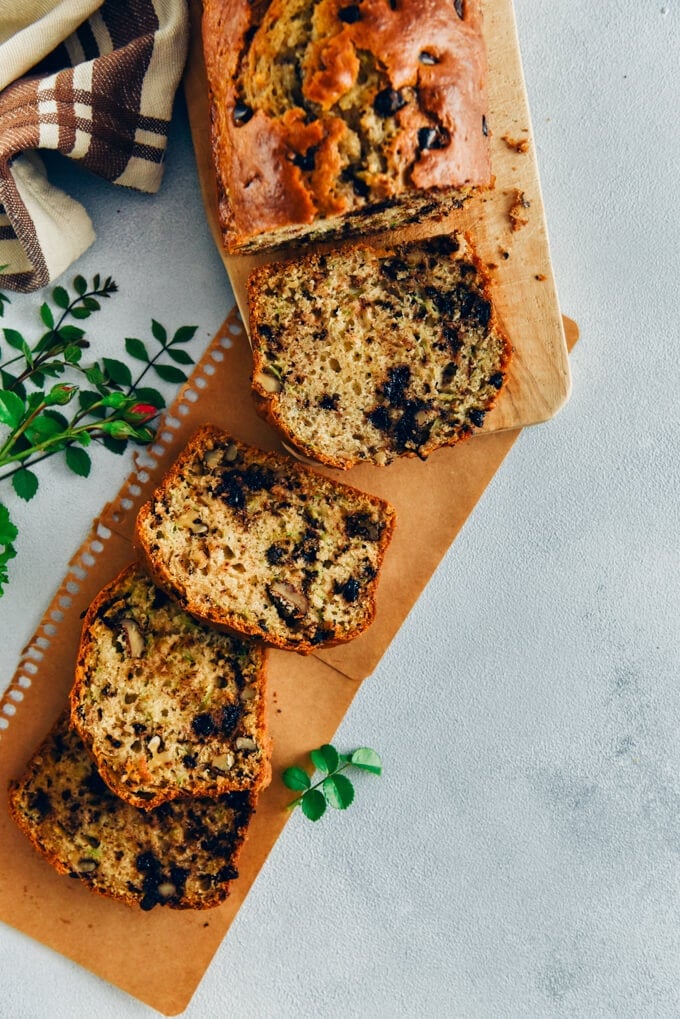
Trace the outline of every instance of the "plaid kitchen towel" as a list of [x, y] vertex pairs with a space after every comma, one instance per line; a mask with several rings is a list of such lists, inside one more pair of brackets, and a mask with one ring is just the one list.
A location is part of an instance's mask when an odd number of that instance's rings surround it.
[[173, 102], [186, 57], [189, 30], [187, 0], [61, 0], [0, 0], [0, 245], [0, 288], [26, 292], [42, 287], [65, 271], [95, 239], [90, 217], [79, 203], [49, 183], [38, 149], [57, 150], [107, 180], [145, 192], [155, 192], [160, 185]]

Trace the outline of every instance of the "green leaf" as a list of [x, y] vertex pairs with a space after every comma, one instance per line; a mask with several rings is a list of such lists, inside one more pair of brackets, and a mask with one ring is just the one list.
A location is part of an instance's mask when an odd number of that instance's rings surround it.
[[77, 306], [72, 308], [70, 313], [75, 319], [82, 320], [90, 317], [91, 312], [87, 307], [83, 306]]
[[97, 301], [93, 296], [89, 296], [83, 299], [83, 307], [87, 308], [90, 312], [100, 310], [101, 306], [99, 301]]
[[169, 365], [155, 365], [154, 367], [157, 374], [163, 381], [175, 384], [186, 381], [187, 377], [186, 374], [179, 369]]
[[327, 773], [331, 773], [337, 769], [339, 762], [339, 758], [337, 750], [331, 744], [326, 744], [310, 752], [310, 756], [316, 768], [320, 771]]
[[87, 477], [91, 469], [91, 460], [89, 455], [81, 448], [73, 446], [69, 446], [65, 451], [65, 459], [68, 466], [75, 474], [81, 477]]
[[44, 415], [55, 421], [59, 426], [61, 430], [66, 431], [69, 427], [69, 423], [64, 415], [51, 408], [44, 411]]
[[181, 326], [176, 331], [171, 341], [171, 345], [178, 344], [188, 343], [194, 336], [197, 330], [197, 326]]
[[105, 384], [106, 378], [99, 364], [95, 363], [85, 371], [85, 375], [88, 381], [93, 385], [98, 387]]
[[184, 350], [180, 349], [178, 350], [168, 349], [167, 352], [170, 357], [177, 363], [187, 365], [194, 363], [194, 359]]
[[66, 343], [77, 343], [85, 334], [84, 330], [71, 324], [65, 324], [58, 329], [57, 334], [60, 339], [61, 340]]
[[5, 505], [0, 502], [0, 544], [6, 545], [15, 540], [18, 535], [18, 530], [11, 520], [9, 511]]
[[37, 444], [62, 432], [63, 430], [59, 423], [46, 414], [39, 414], [32, 422], [26, 433], [33, 444]]
[[63, 309], [67, 309], [70, 302], [68, 293], [65, 288], [61, 286], [56, 286], [52, 292], [52, 299], [57, 306]]
[[77, 275], [73, 281], [73, 286], [76, 291], [78, 295], [82, 296], [87, 290], [87, 282], [85, 278], [81, 275]]
[[152, 319], [151, 328], [152, 334], [156, 340], [158, 340], [164, 347], [167, 341], [167, 331], [164, 326], [154, 319]]
[[145, 345], [140, 339], [129, 337], [125, 339], [125, 349], [130, 356], [138, 360], [148, 363], [150, 359]]
[[116, 455], [122, 455], [125, 451], [127, 447], [127, 441], [113, 438], [112, 436], [105, 434], [101, 437], [101, 442], [108, 451]]
[[144, 387], [134, 389], [135, 402], [148, 403], [154, 406], [158, 409], [162, 409], [167, 405], [163, 396], [159, 391], [152, 388]]
[[26, 345], [26, 342], [21, 333], [14, 329], [10, 328], [3, 328], [3, 332], [6, 340], [13, 348], [22, 351]]
[[43, 303], [40, 308], [40, 316], [43, 322], [50, 330], [54, 328], [55, 320], [51, 308], [47, 303]]
[[5, 390], [0, 390], [0, 424], [4, 424], [9, 426], [13, 429], [17, 427], [21, 421], [25, 413], [25, 402], [16, 393]]
[[330, 806], [336, 809], [343, 810], [347, 808], [354, 800], [354, 788], [350, 780], [343, 774], [331, 775], [323, 781], [322, 787], [323, 793]]
[[73, 344], [69, 344], [64, 351], [64, 360], [70, 364], [78, 364], [82, 357], [82, 349], [77, 345]]
[[299, 767], [289, 767], [282, 774], [282, 779], [287, 788], [296, 791], [303, 791], [309, 789], [311, 782], [309, 777], [305, 771]]
[[317, 820], [326, 812], [326, 799], [321, 791], [317, 789], [306, 791], [303, 796], [300, 803], [302, 811], [307, 818], [313, 821]]
[[118, 385], [128, 387], [132, 385], [132, 378], [130, 370], [128, 366], [122, 362], [115, 359], [103, 358], [102, 362], [105, 370], [112, 381]]
[[76, 440], [81, 446], [86, 447], [90, 446], [93, 440], [90, 434], [86, 431], [82, 431], [77, 434]]
[[366, 747], [362, 747], [355, 750], [350, 756], [350, 760], [353, 766], [380, 776], [382, 772], [382, 761], [376, 751]]
[[12, 475], [12, 486], [17, 495], [22, 499], [29, 502], [37, 492], [39, 482], [37, 476], [31, 471], [25, 468], [23, 468]]

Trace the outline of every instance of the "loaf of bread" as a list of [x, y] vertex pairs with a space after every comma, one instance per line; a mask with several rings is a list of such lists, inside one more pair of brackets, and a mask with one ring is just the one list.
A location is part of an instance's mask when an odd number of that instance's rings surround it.
[[198, 431], [137, 517], [136, 538], [153, 578], [191, 614], [212, 624], [258, 638], [277, 647], [305, 653], [354, 638], [368, 627], [375, 614], [375, 595], [382, 561], [394, 527], [395, 513], [386, 502], [313, 471], [285, 455], [257, 450], [208, 425]]
[[250, 252], [296, 241], [377, 231], [444, 215], [460, 204], [473, 190], [491, 185], [486, 99], [486, 51], [482, 31], [481, 0], [254, 0], [204, 0], [203, 41], [211, 98], [213, 155], [217, 174], [220, 219], [228, 252]]
[[270, 744], [265, 717], [265, 649], [259, 644], [215, 631], [191, 617], [151, 581], [137, 564], [130, 566], [98, 594], [85, 615], [71, 696], [71, 719], [107, 784], [120, 798], [146, 809], [181, 796], [216, 796], [228, 791], [262, 788], [270, 779]]
[[148, 910], [159, 904], [175, 908], [201, 909], [216, 906], [227, 896], [231, 882], [238, 876], [237, 863], [255, 801], [252, 792], [234, 792], [215, 798], [176, 800], [145, 812], [117, 798], [101, 779], [94, 763], [65, 714], [29, 762], [23, 776], [11, 783], [9, 798], [11, 815], [39, 852], [61, 873], [80, 879], [96, 892]]
[[249, 307], [254, 366], [252, 384], [259, 412], [301, 453], [328, 465], [345, 469], [364, 461], [383, 465], [402, 455], [426, 457], [437, 448], [452, 444], [481, 427], [503, 384], [512, 348], [496, 320], [486, 273], [465, 237], [454, 233], [393, 247], [348, 246], [326, 254], [310, 253], [292, 262], [273, 263], [254, 269], [249, 280]]

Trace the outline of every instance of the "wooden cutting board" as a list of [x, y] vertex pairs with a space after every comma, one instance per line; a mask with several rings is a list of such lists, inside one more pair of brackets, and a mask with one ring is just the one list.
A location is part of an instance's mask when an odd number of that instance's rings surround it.
[[[494, 302], [500, 320], [515, 348], [506, 384], [494, 409], [485, 417], [484, 433], [535, 424], [549, 419], [566, 403], [571, 386], [567, 347], [551, 263], [543, 202], [522, 68], [512, 0], [484, 0], [485, 32], [489, 63], [488, 90], [494, 188], [470, 201], [442, 222], [427, 223], [390, 233], [393, 242], [453, 229], [469, 231], [482, 261], [488, 266], [494, 285]], [[195, 152], [208, 219], [247, 329], [246, 279], [253, 266], [279, 258], [295, 256], [301, 248], [247, 256], [228, 256], [222, 247], [218, 225], [216, 184], [210, 144], [210, 114], [201, 33], [201, 3], [191, 0], [192, 40], [186, 78], [186, 93]], [[514, 230], [510, 212], [517, 210], [522, 225]]]

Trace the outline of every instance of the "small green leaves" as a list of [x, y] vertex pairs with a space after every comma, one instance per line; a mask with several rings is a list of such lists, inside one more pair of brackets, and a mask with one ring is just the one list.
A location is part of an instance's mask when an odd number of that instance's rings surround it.
[[303, 794], [289, 804], [289, 809], [300, 806], [304, 815], [309, 819], [314, 821], [322, 817], [328, 806], [338, 810], [345, 810], [354, 802], [355, 792], [353, 784], [343, 772], [352, 767], [378, 775], [382, 774], [382, 762], [376, 751], [366, 747], [359, 748], [349, 754], [340, 754], [332, 744], [325, 744], [310, 752], [310, 758], [316, 769], [325, 776], [313, 785], [306, 771], [297, 766], [290, 767], [282, 773], [282, 779], [287, 788]]
[[0, 390], [0, 424], [8, 425], [11, 428], [16, 428], [24, 415], [25, 403], [23, 399], [13, 392], [4, 390]]
[[5, 587], [9, 579], [7, 564], [16, 556], [16, 550], [13, 544], [17, 537], [18, 533], [17, 527], [12, 522], [7, 508], [4, 504], [0, 503], [0, 596], [2, 596]]
[[89, 476], [91, 468], [91, 461], [90, 457], [83, 449], [76, 446], [69, 446], [65, 452], [65, 460], [67, 465], [73, 473], [81, 477], [85, 477]]
[[[90, 283], [81, 275], [74, 277], [71, 287], [56, 285], [38, 309], [41, 327], [39, 336], [29, 342], [17, 329], [3, 327], [4, 342], [0, 354], [0, 481], [9, 480], [20, 499], [31, 500], [38, 488], [38, 478], [30, 467], [53, 454], [63, 454], [67, 468], [79, 477], [88, 477], [93, 463], [86, 449], [96, 443], [116, 454], [124, 453], [129, 443], [146, 444], [155, 440], [156, 419], [166, 400], [158, 390], [141, 384], [148, 372], [154, 372], [164, 381], [175, 385], [188, 379], [181, 367], [195, 363], [183, 346], [195, 336], [196, 326], [182, 326], [172, 335], [156, 318], [151, 320], [151, 334], [156, 344], [131, 337], [124, 340], [127, 356], [143, 365], [135, 377], [125, 361], [108, 357], [83, 365], [83, 352], [91, 346], [84, 329], [73, 320], [86, 320], [101, 309], [102, 301], [118, 290], [113, 279], [96, 274]], [[7, 562], [16, 554], [13, 543], [17, 532], [0, 502], [0, 597], [7, 580]], [[0, 292], [0, 317], [9, 299]]]
[[17, 495], [25, 501], [29, 501], [33, 498], [37, 491], [39, 482], [37, 476], [30, 470], [23, 468], [12, 475], [12, 485]]

